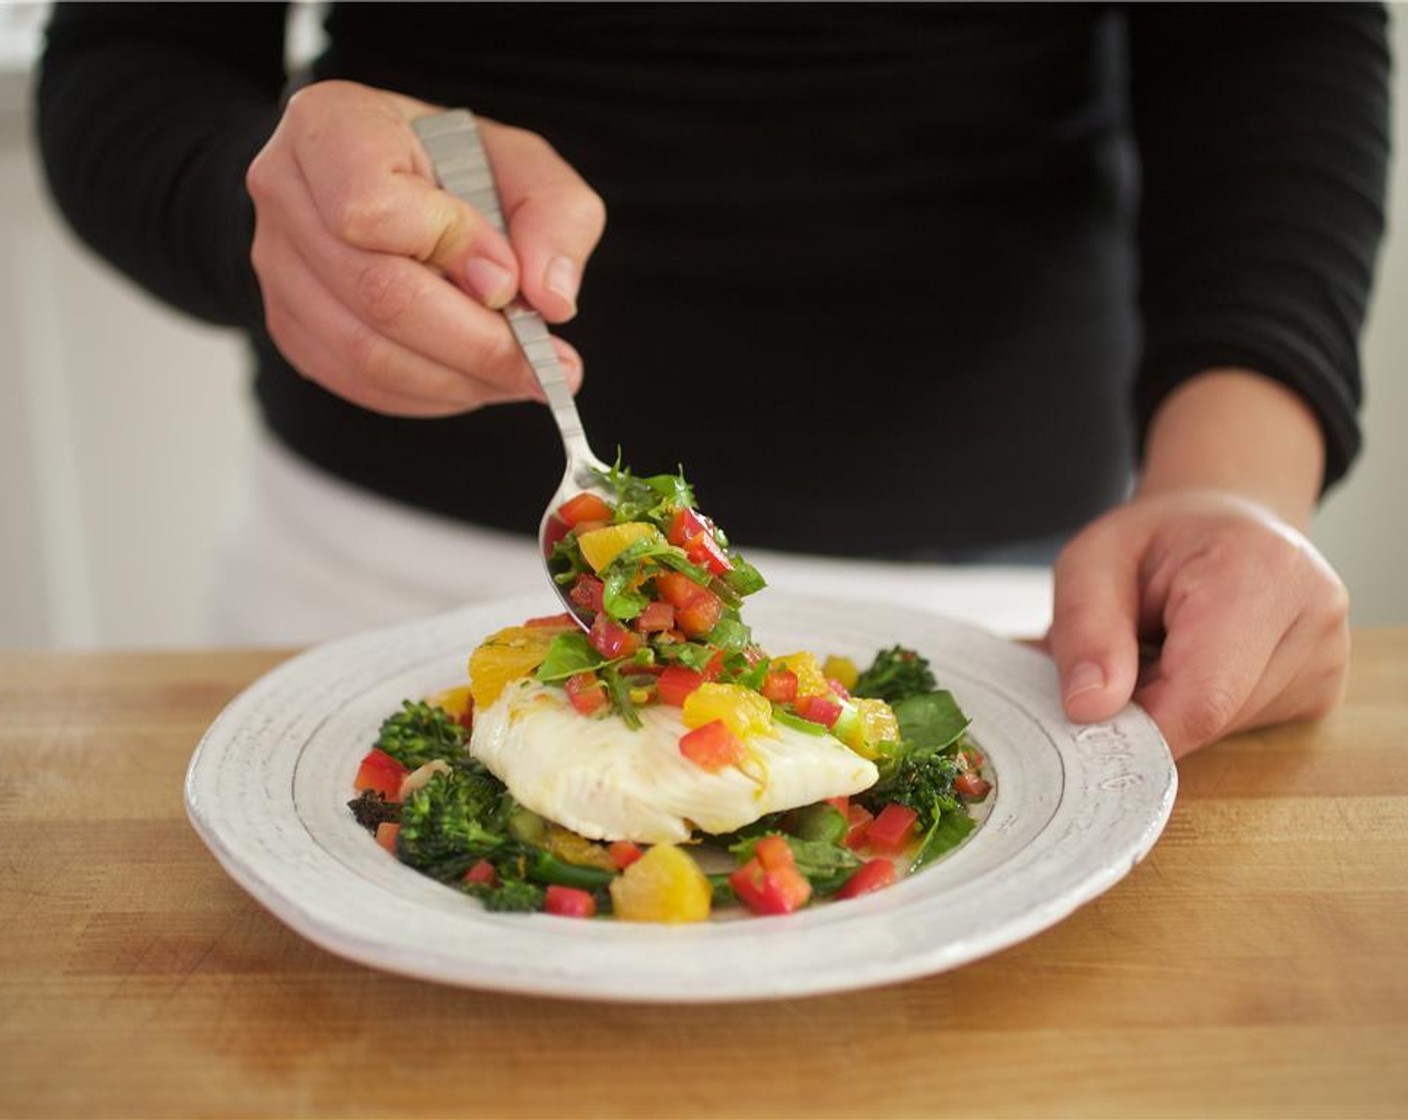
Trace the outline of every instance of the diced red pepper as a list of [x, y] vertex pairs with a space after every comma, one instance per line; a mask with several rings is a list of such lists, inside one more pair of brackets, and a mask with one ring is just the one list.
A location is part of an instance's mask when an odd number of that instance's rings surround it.
[[730, 875], [730, 883], [741, 902], [756, 914], [783, 914], [793, 912], [806, 904], [811, 895], [811, 885], [796, 868], [794, 856], [786, 840], [779, 836], [768, 836], [758, 841], [752, 858]]
[[642, 633], [661, 632], [673, 629], [675, 625], [675, 608], [669, 603], [658, 601], [650, 601], [635, 620], [635, 628]]
[[609, 702], [604, 683], [600, 681], [595, 672], [585, 671], [573, 675], [566, 680], [564, 688], [570, 702], [575, 710], [584, 716], [591, 716], [607, 707]]
[[597, 615], [588, 633], [588, 639], [593, 648], [605, 658], [612, 659], [631, 656], [639, 648], [640, 642], [639, 636], [622, 626], [603, 612]]
[[653, 577], [659, 597], [674, 606], [676, 625], [687, 637], [700, 637], [712, 630], [722, 614], [723, 602], [714, 592], [677, 572], [662, 572]]
[[390, 822], [383, 822], [378, 824], [375, 836], [376, 842], [388, 851], [394, 853], [396, 848], [396, 840], [400, 827], [400, 823]]
[[838, 811], [842, 816], [849, 817], [849, 797], [844, 795], [824, 799], [826, 803], [830, 805]]
[[688, 604], [691, 599], [701, 591], [706, 589], [682, 573], [673, 571], [663, 571], [654, 575], [654, 582], [660, 598], [678, 609]]
[[590, 918], [596, 915], [596, 903], [594, 898], [588, 891], [556, 884], [547, 886], [544, 902], [544, 910], [548, 913], [560, 916], [579, 918]]
[[848, 822], [848, 828], [844, 844], [853, 849], [858, 849], [864, 844], [866, 835], [874, 817], [869, 811], [859, 804], [850, 806], [847, 812]]
[[662, 703], [678, 707], [682, 707], [687, 696], [705, 682], [704, 676], [697, 671], [683, 666], [673, 665], [665, 668], [657, 679], [658, 696]]
[[480, 884], [490, 887], [495, 887], [499, 885], [499, 880], [494, 866], [486, 859], [481, 859], [464, 874], [464, 882], [468, 884]]
[[877, 851], [893, 854], [901, 853], [913, 838], [915, 825], [918, 815], [914, 809], [896, 802], [886, 805], [867, 829], [866, 839], [870, 846]]
[[732, 563], [717, 539], [712, 523], [694, 510], [686, 509], [676, 512], [667, 531], [668, 542], [684, 550], [692, 563], [705, 567], [713, 574], [721, 574], [732, 569]]
[[966, 772], [956, 776], [953, 783], [955, 791], [965, 800], [975, 801], [983, 799], [992, 788], [990, 783], [974, 772]]
[[723, 650], [717, 648], [701, 671], [706, 681], [716, 682], [723, 673], [725, 655]]
[[681, 754], [703, 769], [714, 772], [743, 761], [746, 753], [744, 744], [722, 720], [718, 719], [705, 724], [680, 736], [679, 747]]
[[363, 759], [354, 781], [354, 788], [359, 791], [373, 790], [379, 793], [388, 801], [398, 801], [401, 784], [409, 771], [396, 760], [378, 748], [373, 748]]
[[842, 713], [843, 707], [840, 701], [830, 696], [815, 694], [799, 698], [793, 704], [798, 715], [802, 718], [829, 728], [833, 727]]
[[769, 670], [764, 680], [760, 691], [764, 697], [775, 703], [784, 704], [791, 703], [795, 700], [798, 686], [798, 678], [794, 671], [785, 668]]
[[667, 533], [667, 539], [673, 544], [683, 549], [691, 562], [706, 567], [715, 575], [731, 570], [733, 566], [714, 534], [714, 528], [708, 520], [693, 510], [686, 509], [676, 512]]
[[525, 621], [524, 626], [528, 628], [561, 629], [569, 629], [576, 625], [571, 615], [566, 612], [554, 615], [530, 618]]
[[687, 637], [696, 638], [705, 636], [716, 626], [723, 612], [723, 601], [714, 592], [702, 588], [700, 593], [683, 608], [676, 608], [676, 619], [678, 627]]
[[837, 893], [835, 897], [839, 899], [850, 899], [892, 885], [897, 879], [894, 865], [889, 859], [877, 858], [868, 861], [855, 871]]
[[569, 593], [569, 599], [579, 607], [596, 615], [602, 613], [603, 609], [604, 582], [596, 577], [582, 572], [578, 577]]
[[635, 842], [624, 840], [611, 842], [607, 851], [618, 870], [623, 870], [641, 858], [643, 854], [642, 849]]
[[790, 845], [782, 835], [770, 834], [759, 839], [754, 847], [754, 857], [758, 859], [766, 870], [774, 870], [786, 867], [795, 867], [795, 857]]
[[673, 516], [666, 535], [669, 542], [674, 545], [683, 548], [691, 538], [700, 533], [710, 531], [711, 526], [706, 519], [692, 509], [681, 509]]
[[557, 511], [557, 516], [570, 526], [577, 527], [581, 522], [590, 520], [607, 521], [612, 517], [613, 511], [612, 507], [598, 495], [588, 492], [578, 494], [561, 505]]
[[692, 563], [704, 567], [716, 576], [732, 570], [733, 565], [711, 532], [703, 531], [689, 538], [683, 546], [687, 557]]

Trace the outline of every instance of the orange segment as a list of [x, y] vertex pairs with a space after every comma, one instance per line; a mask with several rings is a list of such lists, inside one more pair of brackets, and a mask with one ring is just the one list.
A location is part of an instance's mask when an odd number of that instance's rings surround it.
[[770, 732], [772, 725], [771, 705], [764, 697], [740, 685], [706, 682], [688, 694], [683, 703], [682, 720], [686, 727], [696, 729], [719, 719], [740, 739]]
[[843, 741], [858, 754], [873, 761], [880, 756], [879, 744], [883, 742], [897, 742], [901, 739], [897, 718], [888, 703], [879, 698], [863, 698], [852, 701], [860, 716], [852, 727], [851, 734], [842, 736]]
[[596, 529], [580, 534], [578, 542], [583, 558], [600, 574], [625, 548], [639, 540], [652, 536], [663, 540], [659, 531], [652, 524], [641, 522], [629, 522]]
[[609, 888], [616, 917], [622, 920], [673, 923], [703, 921], [709, 917], [712, 898], [710, 882], [690, 855], [673, 845], [660, 844], [652, 847], [611, 882]]
[[822, 672], [825, 678], [836, 681], [849, 691], [855, 688], [859, 675], [858, 668], [850, 658], [832, 655], [827, 657], [822, 667]]
[[794, 672], [798, 679], [797, 696], [822, 695], [829, 695], [831, 691], [827, 683], [823, 672], [814, 655], [810, 652], [802, 651], [785, 656], [778, 659], [784, 666]]
[[554, 628], [513, 626], [493, 634], [474, 650], [468, 661], [471, 694], [476, 708], [481, 710], [494, 702], [509, 683], [532, 673], [545, 659], [554, 638], [559, 631]]

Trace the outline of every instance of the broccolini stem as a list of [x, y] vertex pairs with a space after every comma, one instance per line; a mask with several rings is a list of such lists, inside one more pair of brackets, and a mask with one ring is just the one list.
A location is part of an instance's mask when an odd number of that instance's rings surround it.
[[539, 882], [580, 888], [591, 891], [608, 885], [615, 877], [615, 873], [603, 869], [568, 863], [546, 852], [536, 850], [526, 868], [527, 878]]

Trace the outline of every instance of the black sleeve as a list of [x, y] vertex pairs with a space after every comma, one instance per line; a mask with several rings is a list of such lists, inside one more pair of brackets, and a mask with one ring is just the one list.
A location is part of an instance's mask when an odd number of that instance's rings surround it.
[[1320, 418], [1327, 446], [1325, 486], [1342, 477], [1358, 450], [1361, 389], [1358, 342], [1385, 220], [1385, 184], [1389, 147], [1389, 54], [1386, 12], [1377, 4], [1287, 5], [1132, 5], [1128, 10], [1131, 105], [1144, 182], [1139, 230], [1144, 346], [1135, 393], [1141, 433], [1161, 400], [1182, 381], [1213, 366], [1249, 368], [1290, 386], [1305, 398]]
[[285, 4], [195, 4], [78, 3], [57, 5], [49, 23], [37, 94], [36, 121], [39, 143], [54, 199], [77, 233], [96, 251], [164, 301], [217, 324], [252, 325], [263, 320], [259, 291], [249, 259], [254, 213], [244, 186], [245, 169], [276, 126], [285, 78], [283, 60]]

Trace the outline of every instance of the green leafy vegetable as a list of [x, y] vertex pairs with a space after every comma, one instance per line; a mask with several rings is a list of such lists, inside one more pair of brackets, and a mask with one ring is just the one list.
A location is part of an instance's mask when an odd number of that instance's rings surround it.
[[[821, 840], [810, 840], [787, 834], [773, 832], [783, 836], [792, 850], [798, 871], [811, 883], [814, 892], [818, 895], [829, 895], [838, 890], [863, 862], [857, 854], [843, 845]], [[752, 858], [760, 836], [752, 836], [730, 846], [729, 850], [735, 857], [740, 866]]]
[[535, 673], [535, 679], [542, 683], [552, 683], [562, 681], [580, 672], [597, 669], [605, 663], [603, 658], [591, 645], [586, 635], [576, 630], [560, 632], [554, 637], [544, 660]]
[[[640, 589], [636, 571], [631, 567], [614, 562], [608, 569], [603, 580], [603, 608], [608, 616], [622, 622], [630, 621], [639, 615], [650, 602], [649, 597]], [[637, 584], [636, 589], [632, 589], [632, 583]]]
[[719, 649], [732, 650], [741, 650], [752, 644], [752, 633], [750, 628], [742, 622], [735, 611], [730, 610], [724, 613], [714, 627], [705, 637], [705, 641]]
[[963, 806], [955, 798], [951, 804], [943, 803], [937, 817], [927, 831], [909, 867], [910, 872], [916, 871], [928, 863], [956, 847], [976, 827], [976, 823]]
[[401, 709], [382, 722], [376, 746], [412, 771], [435, 759], [453, 760], [464, 756], [465, 729], [444, 710], [425, 703], [405, 700]]
[[575, 529], [567, 533], [555, 543], [548, 560], [548, 565], [555, 581], [565, 586], [573, 584], [580, 574], [595, 574], [581, 553]]
[[679, 509], [694, 507], [694, 492], [685, 479], [682, 470], [676, 475], [636, 476], [627, 468], [623, 467], [619, 454], [615, 463], [607, 472], [597, 472], [602, 482], [615, 492], [616, 500], [615, 523], [635, 521], [662, 521]]
[[613, 708], [630, 729], [640, 729], [642, 723], [636, 706], [629, 696], [629, 685], [621, 673], [617, 663], [608, 662], [601, 665], [600, 674], [606, 686], [607, 692]]
[[754, 566], [733, 554], [730, 559], [733, 567], [721, 576], [721, 580], [740, 598], [753, 594], [766, 586], [766, 581]]
[[854, 696], [878, 698], [891, 702], [913, 695], [931, 692], [936, 688], [936, 682], [927, 660], [912, 650], [897, 645], [878, 653], [872, 665], [860, 674], [855, 687], [851, 691]]
[[971, 721], [960, 709], [951, 693], [945, 689], [907, 697], [893, 703], [892, 708], [899, 724], [902, 739], [915, 748], [929, 750], [942, 750], [954, 744], [961, 738]]
[[815, 736], [821, 736], [827, 734], [827, 729], [820, 724], [802, 718], [774, 703], [772, 707], [772, 714], [774, 722], [780, 725]]

